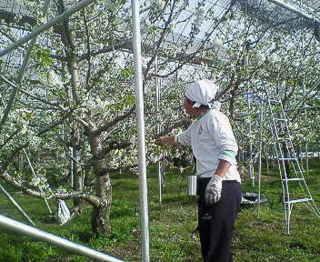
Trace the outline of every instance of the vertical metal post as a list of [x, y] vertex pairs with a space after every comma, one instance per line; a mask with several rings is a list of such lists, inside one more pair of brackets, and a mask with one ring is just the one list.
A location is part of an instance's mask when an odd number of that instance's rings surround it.
[[251, 111], [251, 107], [250, 96], [248, 99], [249, 121], [249, 155], [250, 153], [249, 160], [249, 177], [250, 177], [252, 181], [252, 185], [254, 188], [255, 184], [254, 170], [253, 163], [253, 151], [252, 134], [252, 129], [251, 114], [250, 116]]
[[259, 145], [259, 160], [258, 177], [258, 218], [260, 214], [261, 193], [261, 182], [262, 164], [262, 143], [263, 135], [262, 137], [263, 125], [263, 119], [264, 107], [263, 103], [265, 102], [260, 102], [262, 103], [260, 106], [260, 124]]
[[159, 191], [159, 202], [161, 206], [162, 203], [162, 179], [161, 164], [161, 163], [159, 159], [157, 166], [158, 177]]
[[[159, 135], [161, 130], [160, 117], [160, 105], [161, 93], [159, 84], [159, 80], [157, 76], [156, 76], [155, 80], [156, 94], [156, 105], [157, 123], [157, 134]], [[159, 191], [159, 200], [160, 206], [162, 203], [162, 180], [161, 165], [161, 161], [159, 160], [157, 164], [158, 181]], [[155, 72], [157, 75], [158, 71], [158, 58], [156, 55], [155, 62]]]
[[[306, 174], [309, 175], [309, 162], [308, 145], [308, 137], [305, 137], [305, 149], [304, 147], [305, 155], [305, 162]], [[306, 93], [304, 79], [303, 81], [303, 94], [304, 98]], [[305, 108], [304, 110], [304, 117], [306, 123], [307, 120], [307, 112]], [[303, 163], [303, 160], [302, 161]]]
[[[309, 162], [308, 145], [308, 139], [306, 136], [305, 143], [305, 152], [306, 164], [305, 162], [306, 168], [306, 174], [309, 175]], [[305, 80], [304, 77], [302, 82], [303, 88], [303, 99], [305, 98], [306, 92], [305, 84]], [[307, 122], [307, 112], [305, 108], [304, 108], [304, 112], [303, 110], [305, 122]], [[305, 48], [304, 39], [303, 35], [301, 41], [302, 43], [302, 47], [304, 51]], [[299, 1], [299, 5], [301, 8], [302, 3], [303, 2]], [[305, 107], [305, 105], [303, 106]]]
[[73, 151], [73, 147], [69, 147], [69, 152], [67, 153], [69, 153], [71, 157], [69, 162], [70, 164], [70, 170], [69, 168], [70, 172], [69, 170], [70, 174], [70, 184], [71, 188], [74, 188], [74, 164], [73, 155], [74, 155]]
[[309, 175], [309, 156], [308, 152], [309, 154], [308, 147], [308, 141], [306, 141], [305, 148], [306, 162], [306, 175]]
[[142, 262], [149, 262], [149, 237], [148, 214], [147, 185], [146, 163], [145, 150], [145, 136], [144, 115], [143, 92], [142, 62], [141, 55], [141, 40], [140, 27], [139, 4], [139, 0], [132, 0], [133, 31], [133, 46], [135, 62], [135, 77], [136, 99], [136, 114], [138, 130], [138, 141], [139, 163], [139, 173], [140, 207], [141, 218], [142, 240]]
[[[253, 187], [255, 186], [255, 182], [254, 171], [253, 162], [254, 160], [252, 156], [253, 152], [252, 133], [251, 111], [251, 100], [250, 102], [251, 97], [250, 88], [248, 88], [247, 95], [247, 99], [249, 115], [248, 114], [249, 120], [249, 155], [250, 153], [249, 160], [249, 177], [251, 178]], [[249, 49], [249, 44], [247, 41], [246, 46], [245, 64], [245, 68], [246, 72], [247, 72], [249, 61], [249, 53], [248, 55]]]

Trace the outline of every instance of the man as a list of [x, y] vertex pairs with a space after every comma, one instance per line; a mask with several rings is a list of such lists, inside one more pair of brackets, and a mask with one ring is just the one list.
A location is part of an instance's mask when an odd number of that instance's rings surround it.
[[198, 203], [198, 218], [202, 255], [205, 262], [228, 262], [232, 261], [232, 255], [230, 249], [234, 224], [240, 205], [241, 198], [240, 181], [240, 176], [237, 170], [236, 156], [238, 148], [228, 119], [223, 113], [219, 111], [219, 103], [214, 99], [219, 87], [212, 81], [208, 80], [200, 80], [194, 82], [187, 87], [185, 91], [184, 108], [187, 114], [196, 119], [187, 130], [176, 136], [163, 136], [158, 139], [158, 143], [175, 145], [177, 143], [185, 145], [191, 145], [194, 157], [196, 158], [196, 167], [198, 179], [198, 186], [197, 191], [199, 196]]

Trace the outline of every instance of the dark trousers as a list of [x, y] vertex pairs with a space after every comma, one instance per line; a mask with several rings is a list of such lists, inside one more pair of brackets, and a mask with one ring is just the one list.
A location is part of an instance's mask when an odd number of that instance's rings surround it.
[[237, 214], [240, 208], [241, 194], [240, 183], [236, 181], [223, 181], [221, 198], [217, 203], [210, 207], [206, 206], [204, 196], [206, 186], [210, 179], [211, 178], [198, 178], [198, 193], [199, 197], [198, 204], [198, 218], [200, 237], [202, 255], [205, 262], [232, 262], [232, 256], [230, 248], [232, 239], [233, 229]]

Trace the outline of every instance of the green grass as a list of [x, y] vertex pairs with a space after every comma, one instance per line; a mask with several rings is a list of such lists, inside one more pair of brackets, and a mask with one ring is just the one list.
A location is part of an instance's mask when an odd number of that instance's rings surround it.
[[[261, 206], [259, 213], [257, 208], [243, 208], [240, 213], [236, 225], [233, 246], [235, 261], [243, 262], [250, 261], [320, 261], [320, 219], [311, 214], [302, 204], [293, 208], [291, 228], [291, 235], [286, 235], [284, 230], [281, 200], [281, 187], [277, 173], [263, 175], [262, 190], [269, 202]], [[107, 237], [95, 238], [90, 231], [90, 206], [84, 209], [82, 215], [76, 218], [66, 225], [60, 227], [49, 218], [48, 212], [43, 201], [26, 196], [7, 187], [12, 192], [16, 199], [36, 222], [38, 227], [42, 229], [102, 251], [128, 261], [141, 261], [140, 252], [140, 235], [138, 177], [131, 175], [112, 175], [113, 188], [112, 223], [112, 234]], [[185, 174], [167, 173], [161, 206], [159, 200], [157, 178], [152, 168], [148, 173], [150, 240], [151, 261], [175, 262], [182, 261], [196, 262], [201, 261], [199, 241], [197, 236], [193, 237], [191, 233], [196, 226], [196, 200], [185, 195], [186, 183]], [[10, 232], [2, 230], [0, 237], [0, 262], [23, 261], [89, 261], [85, 258], [70, 254], [47, 244]], [[320, 207], [320, 160], [311, 162], [312, 170], [307, 178], [311, 191]], [[21, 221], [25, 220], [1, 193], [0, 202], [0, 213]], [[249, 181], [245, 181], [242, 185], [243, 191], [253, 192], [257, 190], [250, 185]], [[52, 202], [50, 206], [54, 207], [56, 203]]]

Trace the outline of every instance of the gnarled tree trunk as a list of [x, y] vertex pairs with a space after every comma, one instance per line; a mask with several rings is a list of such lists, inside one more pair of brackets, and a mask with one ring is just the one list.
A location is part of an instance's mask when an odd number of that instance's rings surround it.
[[90, 145], [93, 156], [93, 162], [94, 170], [96, 181], [96, 195], [99, 199], [99, 205], [94, 206], [91, 219], [92, 228], [94, 233], [99, 234], [107, 234], [111, 232], [110, 214], [112, 201], [112, 189], [110, 177], [107, 171], [106, 161], [103, 153], [102, 146], [100, 135], [91, 133], [89, 136]]
[[111, 233], [110, 213], [111, 209], [112, 197], [112, 190], [110, 178], [108, 174], [104, 174], [104, 175], [96, 177], [96, 194], [100, 199], [99, 206], [94, 206], [91, 219], [91, 223], [93, 232], [99, 235], [102, 234], [107, 234]]

